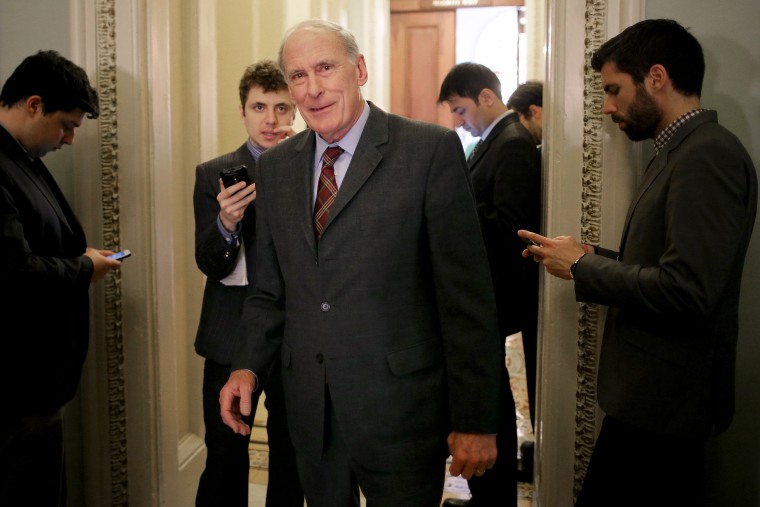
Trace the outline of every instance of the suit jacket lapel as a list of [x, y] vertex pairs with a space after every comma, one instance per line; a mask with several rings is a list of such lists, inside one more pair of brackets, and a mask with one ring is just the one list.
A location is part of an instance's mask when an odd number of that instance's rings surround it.
[[371, 175], [382, 159], [382, 155], [377, 146], [388, 142], [388, 119], [387, 114], [370, 104], [370, 114], [352, 159], [330, 211], [325, 228], [329, 226], [357, 193]]
[[316, 139], [316, 134], [312, 131], [298, 142], [295, 147], [296, 155], [289, 167], [291, 174], [290, 180], [294, 186], [293, 191], [297, 202], [303, 202], [302, 209], [297, 214], [301, 229], [313, 251], [316, 252], [316, 241], [313, 222], [313, 174]]
[[69, 217], [73, 218], [73, 213], [68, 207], [64, 198], [51, 174], [40, 159], [31, 160], [18, 143], [5, 128], [0, 127], [0, 141], [5, 146], [5, 150], [18, 167], [21, 174], [32, 182], [55, 212], [64, 227], [74, 234], [82, 232], [77, 223], [71, 225]]
[[515, 113], [509, 113], [497, 123], [488, 135], [488, 136], [480, 145], [477, 150], [468, 161], [468, 167], [472, 170], [477, 163], [487, 152], [492, 141], [497, 138], [502, 131], [510, 124], [516, 121], [519, 121], [519, 116]]

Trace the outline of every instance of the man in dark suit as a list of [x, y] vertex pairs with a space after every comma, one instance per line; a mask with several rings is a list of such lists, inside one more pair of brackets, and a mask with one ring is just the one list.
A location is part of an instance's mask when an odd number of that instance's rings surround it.
[[[261, 153], [291, 134], [295, 110], [282, 74], [274, 61], [265, 60], [247, 67], [239, 83], [240, 117], [248, 134], [248, 140], [236, 150], [199, 165], [196, 170], [194, 201], [196, 233], [196, 260], [199, 268], [207, 276], [199, 325], [195, 343], [196, 352], [205, 358], [203, 389], [205, 440], [207, 451], [206, 467], [201, 476], [196, 497], [196, 506], [248, 506], [249, 438], [233, 433], [220, 418], [219, 391], [228, 378], [236, 344], [243, 336], [241, 313], [243, 302], [257, 275], [255, 269], [255, 208], [251, 205], [255, 197], [255, 185], [239, 182], [225, 189], [220, 179], [220, 171], [244, 164], [252, 182], [253, 170]], [[298, 479], [294, 453], [288, 433], [278, 365], [276, 361], [265, 385], [269, 452], [268, 484], [266, 506], [271, 507], [303, 507], [303, 496]], [[247, 425], [252, 423], [261, 390], [251, 398], [253, 409], [246, 419]]]
[[359, 486], [367, 497], [367, 506], [433, 507], [441, 504], [446, 456], [452, 454], [451, 474], [467, 477], [486, 474], [495, 461], [500, 371], [500, 348], [493, 292], [461, 145], [454, 131], [388, 114], [363, 99], [360, 88], [368, 79], [366, 64], [351, 33], [332, 23], [312, 19], [289, 30], [280, 49], [280, 63], [297, 106], [310, 128], [262, 154], [257, 171], [257, 293], [246, 300], [244, 311], [246, 335], [235, 355], [232, 375], [220, 395], [224, 421], [242, 435], [250, 431], [240, 416], [250, 413], [250, 394], [257, 386], [256, 378], [276, 357], [280, 357], [288, 418], [305, 495], [310, 507], [359, 506]]
[[756, 214], [757, 180], [751, 159], [738, 139], [717, 122], [717, 114], [699, 105], [705, 63], [700, 43], [685, 29], [673, 20], [647, 20], [633, 25], [604, 44], [592, 57], [593, 68], [599, 72], [607, 96], [603, 109], [633, 141], [654, 138], [656, 155], [648, 165], [627, 216], [618, 252], [579, 244], [572, 237], [547, 238], [521, 230], [520, 235], [542, 244], [527, 249], [551, 274], [566, 279], [574, 278], [576, 299], [608, 305], [597, 383], [600, 406], [606, 413], [577, 506], [700, 505], [704, 440], [727, 429], [734, 412], [734, 376], [740, 287], [743, 265]]
[[106, 258], [114, 252], [88, 248], [82, 228], [55, 181], [40, 157], [73, 142], [75, 131], [86, 117], [97, 118], [99, 114], [98, 98], [83, 70], [54, 51], [41, 51], [24, 60], [6, 81], [0, 93], [0, 319], [2, 323], [3, 359], [0, 369], [0, 386], [5, 412], [0, 423], [0, 505], [65, 505], [65, 482], [62, 430], [63, 407], [75, 396], [88, 346], [90, 284], [120, 265], [118, 261]]
[[451, 110], [455, 127], [461, 127], [480, 139], [468, 160], [473, 189], [496, 297], [500, 336], [502, 340], [502, 374], [500, 408], [500, 424], [497, 443], [499, 457], [493, 470], [483, 477], [473, 477], [468, 482], [472, 496], [471, 500], [447, 499], [444, 506], [503, 506], [516, 504], [516, 424], [515, 407], [506, 366], [503, 343], [508, 336], [522, 331], [525, 343], [526, 368], [529, 390], [535, 388], [535, 340], [538, 304], [538, 272], [536, 264], [521, 256], [524, 244], [516, 234], [519, 229], [535, 230], [539, 227], [541, 186], [540, 157], [536, 145], [541, 143], [542, 85], [537, 82], [526, 83], [516, 90], [516, 99], [523, 113], [509, 109], [501, 99], [501, 84], [496, 74], [484, 65], [469, 62], [455, 65], [446, 76], [441, 86], [438, 103], [446, 103]]

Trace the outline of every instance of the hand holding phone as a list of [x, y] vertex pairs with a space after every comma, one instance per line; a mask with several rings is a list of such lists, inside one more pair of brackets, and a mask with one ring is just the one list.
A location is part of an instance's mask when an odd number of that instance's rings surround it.
[[108, 256], [107, 258], [110, 259], [122, 261], [124, 259], [131, 256], [132, 255], [130, 250], [124, 250]]

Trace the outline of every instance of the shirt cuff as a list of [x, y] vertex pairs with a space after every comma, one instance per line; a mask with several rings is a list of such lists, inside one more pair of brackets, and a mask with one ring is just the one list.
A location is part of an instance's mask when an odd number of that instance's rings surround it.
[[242, 227], [240, 222], [237, 223], [235, 231], [231, 233], [222, 225], [221, 219], [218, 214], [216, 222], [219, 230], [222, 235], [227, 243], [232, 246], [237, 246]]

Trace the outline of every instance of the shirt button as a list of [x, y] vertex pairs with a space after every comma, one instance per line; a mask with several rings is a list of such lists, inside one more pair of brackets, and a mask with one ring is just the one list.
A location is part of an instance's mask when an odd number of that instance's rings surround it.
[[331, 308], [330, 304], [327, 302], [322, 302], [321, 305], [321, 310], [324, 312], [328, 312]]

